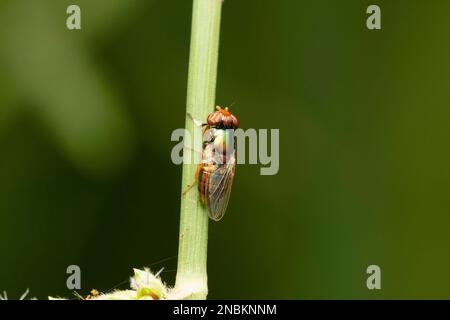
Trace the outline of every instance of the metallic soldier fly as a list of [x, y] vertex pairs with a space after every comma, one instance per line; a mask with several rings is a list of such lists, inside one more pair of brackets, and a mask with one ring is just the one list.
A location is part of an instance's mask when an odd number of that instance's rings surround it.
[[224, 216], [230, 196], [232, 184], [235, 172], [236, 162], [236, 155], [233, 130], [239, 128], [239, 122], [236, 116], [230, 113], [227, 107], [224, 109], [217, 105], [216, 110], [207, 117], [207, 123], [200, 124], [205, 127], [203, 134], [202, 160], [198, 167], [195, 175], [201, 201], [208, 209], [208, 214], [211, 219], [218, 221]]

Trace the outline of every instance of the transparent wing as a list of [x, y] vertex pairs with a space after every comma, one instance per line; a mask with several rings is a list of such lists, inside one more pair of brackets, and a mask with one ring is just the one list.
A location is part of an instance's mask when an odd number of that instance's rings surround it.
[[220, 166], [218, 168], [210, 177], [206, 195], [208, 200], [209, 216], [212, 220], [218, 221], [224, 216], [228, 203], [230, 197], [233, 180], [235, 172], [235, 159], [233, 156], [228, 163]]

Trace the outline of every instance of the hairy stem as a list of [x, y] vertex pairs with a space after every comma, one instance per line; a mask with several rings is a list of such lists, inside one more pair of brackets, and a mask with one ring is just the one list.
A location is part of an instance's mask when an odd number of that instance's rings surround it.
[[[204, 121], [209, 113], [213, 110], [215, 98], [221, 11], [222, 0], [193, 0], [193, 10], [188, 82], [187, 101], [187, 112], [195, 118]], [[179, 242], [178, 263], [175, 290], [186, 294], [193, 299], [206, 299], [208, 291], [207, 282], [207, 266], [208, 216], [206, 208], [200, 203], [197, 188], [194, 187], [181, 198], [181, 209]], [[195, 158], [194, 150], [202, 150], [201, 139], [194, 139], [194, 130], [199, 130], [190, 118], [186, 116], [186, 128], [190, 135], [185, 137], [185, 152], [189, 152], [191, 160]], [[195, 180], [196, 163], [192, 162], [183, 164], [182, 191], [186, 190]]]

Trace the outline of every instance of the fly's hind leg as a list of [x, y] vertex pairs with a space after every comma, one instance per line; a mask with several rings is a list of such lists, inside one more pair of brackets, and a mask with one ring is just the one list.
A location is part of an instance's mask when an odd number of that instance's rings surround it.
[[187, 189], [182, 192], [182, 196], [185, 196], [198, 182], [199, 173], [202, 167], [202, 164], [198, 164], [197, 167], [195, 174], [195, 179], [193, 183], [187, 186]]
[[186, 189], [182, 192], [182, 196], [185, 196], [197, 183], [197, 181], [195, 181], [195, 182], [189, 185], [188, 185], [187, 189]]

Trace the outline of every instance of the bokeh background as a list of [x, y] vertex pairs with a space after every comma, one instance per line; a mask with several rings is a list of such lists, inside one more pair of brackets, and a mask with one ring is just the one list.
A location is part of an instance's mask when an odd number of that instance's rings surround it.
[[[450, 2], [445, 0], [425, 1], [376, 1], [382, 12], [382, 31], [369, 31], [366, 27], [366, 9], [372, 2], [359, 0], [251, 1], [228, 0], [224, 2], [216, 103], [232, 106], [244, 128], [280, 128], [280, 172], [274, 176], [260, 176], [260, 165], [239, 165], [227, 214], [219, 224], [211, 222], [208, 261], [210, 298], [338, 299], [358, 298], [450, 298], [450, 193], [450, 107]], [[30, 287], [31, 295], [43, 299], [48, 295], [73, 296], [66, 286], [66, 266], [76, 264], [82, 268], [82, 295], [92, 289], [125, 288], [133, 267], [149, 266], [156, 271], [164, 266], [163, 279], [172, 286], [175, 278], [182, 168], [170, 162], [171, 131], [184, 125], [192, 1], [132, 0], [0, 0], [0, 288], [15, 298]], [[82, 31], [68, 31], [65, 26], [67, 5], [79, 4], [82, 11]], [[375, 263], [382, 269], [382, 290], [369, 291], [366, 287], [366, 268]]]

